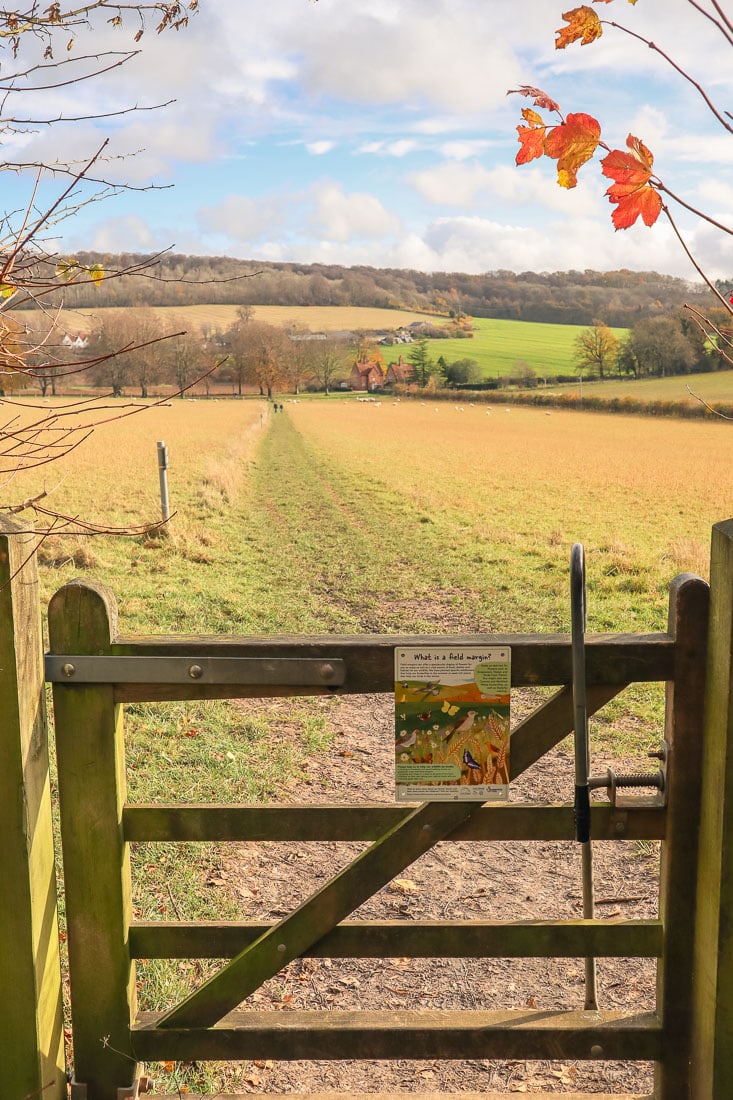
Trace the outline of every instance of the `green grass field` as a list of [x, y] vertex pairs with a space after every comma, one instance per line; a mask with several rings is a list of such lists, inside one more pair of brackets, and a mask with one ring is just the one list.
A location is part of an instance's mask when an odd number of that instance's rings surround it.
[[[475, 332], [471, 339], [452, 339], [430, 341], [430, 353], [435, 358], [442, 354], [448, 363], [463, 358], [474, 358], [481, 367], [486, 378], [516, 374], [518, 361], [529, 364], [539, 376], [575, 373], [574, 345], [577, 336], [586, 326], [547, 324], [508, 320], [479, 318], [474, 320]], [[622, 338], [627, 330], [612, 329], [616, 336]]]
[[661, 378], [624, 379], [582, 383], [586, 394], [608, 399], [630, 397], [642, 402], [667, 401], [695, 403], [694, 393], [707, 402], [733, 403], [733, 369], [702, 374]]

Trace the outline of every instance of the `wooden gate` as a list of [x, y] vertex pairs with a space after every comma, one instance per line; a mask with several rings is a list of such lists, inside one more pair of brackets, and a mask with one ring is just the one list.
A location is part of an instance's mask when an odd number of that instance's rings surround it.
[[[671, 587], [668, 633], [645, 635], [590, 635], [587, 640], [588, 708], [592, 714], [633, 682], [664, 681], [668, 687], [664, 737], [670, 746], [665, 806], [593, 804], [593, 839], [663, 841], [658, 920], [375, 922], [347, 920], [356, 907], [438, 841], [569, 840], [575, 836], [572, 805], [433, 803], [418, 805], [293, 806], [127, 805], [122, 708], [126, 702], [393, 691], [395, 646], [448, 644], [510, 645], [514, 686], [554, 685], [557, 692], [512, 732], [511, 776], [518, 776], [573, 730], [570, 637], [563, 635], [196, 638], [118, 638], [112, 596], [100, 586], [74, 581], [57, 592], [50, 603], [47, 678], [53, 680], [75, 1058], [74, 1099], [112, 1100], [135, 1095], [138, 1064], [147, 1060], [399, 1058], [467, 1058], [652, 1060], [658, 1065], [656, 1095], [660, 1099], [724, 1094], [694, 1091], [693, 971], [697, 844], [701, 808], [702, 724], [709, 592], [703, 580], [684, 574]], [[330, 957], [651, 957], [659, 960], [655, 1011], [506, 1011], [262, 1012], [237, 1008], [246, 996], [291, 960], [306, 954]], [[282, 921], [272, 926], [243, 923], [151, 923], [132, 920], [129, 845], [134, 842], [295, 840], [299, 842], [370, 840], [364, 853]], [[231, 960], [182, 1003], [163, 1014], [136, 1012], [135, 959], [198, 957]], [[698, 1039], [707, 1052], [711, 1036]]]

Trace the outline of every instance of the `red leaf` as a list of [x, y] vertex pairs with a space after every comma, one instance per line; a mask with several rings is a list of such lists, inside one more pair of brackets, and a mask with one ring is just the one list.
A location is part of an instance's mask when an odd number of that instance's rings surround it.
[[545, 150], [544, 145], [545, 141], [546, 127], [539, 115], [526, 108], [521, 114], [530, 125], [524, 126], [517, 126], [518, 137], [521, 147], [516, 157], [516, 164], [522, 164], [527, 163], [544, 155]]
[[599, 122], [594, 117], [584, 113], [568, 114], [566, 121], [547, 132], [544, 144], [544, 150], [549, 156], [558, 161], [558, 182], [562, 187], [571, 188], [576, 186], [578, 169], [593, 156], [600, 139], [601, 129]]
[[555, 45], [557, 49], [563, 49], [573, 42], [580, 40], [581, 45], [589, 44], [602, 35], [602, 24], [596, 12], [590, 7], [584, 5], [563, 13], [562, 18], [569, 26], [559, 29], [556, 33]]
[[520, 86], [519, 88], [508, 91], [507, 94], [519, 94], [526, 97], [532, 97], [534, 105], [543, 109], [549, 110], [559, 114], [560, 109], [558, 104], [542, 90], [532, 86]]
[[603, 174], [614, 181], [606, 193], [611, 203], [617, 205], [611, 218], [616, 229], [631, 227], [640, 216], [647, 226], [654, 225], [663, 207], [661, 197], [651, 181], [653, 162], [653, 156], [647, 147], [637, 138], [629, 134], [626, 142], [629, 152], [614, 149], [601, 162]]

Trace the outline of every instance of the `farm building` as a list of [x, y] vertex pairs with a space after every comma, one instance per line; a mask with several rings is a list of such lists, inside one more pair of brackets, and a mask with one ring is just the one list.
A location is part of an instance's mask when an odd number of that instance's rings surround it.
[[382, 388], [385, 381], [385, 373], [381, 364], [373, 360], [367, 359], [362, 359], [354, 362], [350, 376], [350, 388], [355, 391], [371, 391]]
[[393, 362], [388, 365], [385, 381], [386, 386], [398, 384], [404, 384], [412, 381], [414, 374], [414, 368], [404, 360], [401, 354], [397, 362]]

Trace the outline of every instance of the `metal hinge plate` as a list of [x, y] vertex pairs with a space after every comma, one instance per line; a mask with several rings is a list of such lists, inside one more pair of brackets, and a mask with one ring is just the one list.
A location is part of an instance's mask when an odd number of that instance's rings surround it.
[[48, 682], [60, 683], [107, 684], [134, 683], [157, 684], [223, 684], [246, 685], [320, 686], [334, 687], [342, 685], [347, 674], [343, 659], [319, 658], [240, 658], [185, 656], [165, 657], [133, 656], [55, 655], [46, 654], [45, 659], [45, 677]]

